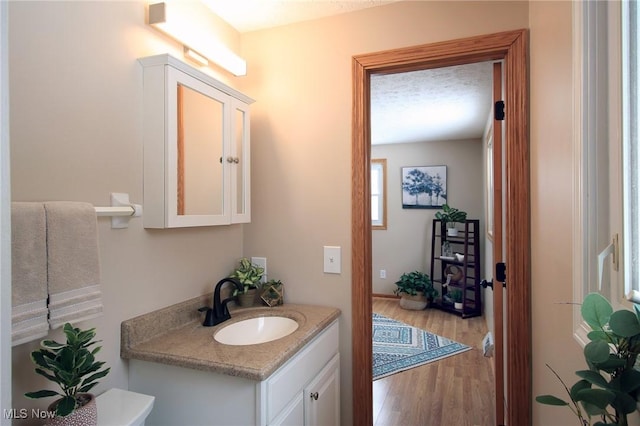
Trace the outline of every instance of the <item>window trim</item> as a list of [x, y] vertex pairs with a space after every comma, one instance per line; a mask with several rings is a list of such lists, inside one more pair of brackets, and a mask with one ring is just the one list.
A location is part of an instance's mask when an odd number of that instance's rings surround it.
[[[381, 193], [382, 205], [380, 210], [381, 219], [380, 224], [375, 224], [372, 220], [372, 230], [387, 230], [387, 159], [371, 159], [371, 169], [375, 165], [379, 165], [381, 172], [381, 181], [379, 186], [381, 189]], [[373, 193], [369, 195], [372, 197]]]
[[[621, 7], [619, 2], [573, 2], [573, 50], [574, 108], [573, 168], [574, 172], [573, 187], [574, 198], [573, 203], [574, 226], [573, 231], [573, 295], [576, 306], [574, 310], [574, 337], [583, 346], [590, 341], [586, 336], [590, 329], [582, 319], [579, 306], [586, 294], [597, 285], [598, 277], [593, 272], [594, 257], [603, 249], [603, 236], [598, 234], [599, 226], [606, 222], [608, 238], [619, 237], [619, 245], [613, 249], [619, 263], [618, 272], [609, 266], [612, 259], [606, 258], [604, 270], [610, 282], [610, 291], [603, 295], [610, 301], [614, 309], [632, 306], [624, 298], [624, 263], [618, 254], [623, 243], [622, 220], [622, 139], [621, 46]], [[606, 176], [608, 181], [606, 199], [598, 198], [604, 188], [596, 188], [604, 177], [596, 175], [599, 171], [595, 160], [604, 148], [596, 143], [600, 140], [609, 140], [604, 155], [609, 155], [609, 164]], [[598, 52], [602, 52], [603, 45], [598, 45], [604, 30], [606, 33], [608, 46], [604, 46], [608, 56], [604, 59], [598, 57]], [[606, 111], [595, 108], [599, 105], [606, 105]], [[606, 69], [597, 67], [604, 63], [608, 64]]]

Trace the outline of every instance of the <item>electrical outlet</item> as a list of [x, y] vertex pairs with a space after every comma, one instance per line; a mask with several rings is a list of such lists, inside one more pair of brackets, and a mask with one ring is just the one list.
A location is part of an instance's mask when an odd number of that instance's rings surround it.
[[386, 271], [385, 269], [381, 269], [380, 272], [380, 279], [386, 279]]

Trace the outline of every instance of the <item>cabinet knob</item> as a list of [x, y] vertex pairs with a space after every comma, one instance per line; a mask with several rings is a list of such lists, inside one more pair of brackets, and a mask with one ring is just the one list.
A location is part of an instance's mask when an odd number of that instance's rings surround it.
[[234, 163], [237, 164], [241, 161], [240, 160], [238, 157], [235, 157], [233, 160]]
[[318, 392], [314, 392], [310, 394], [310, 398], [314, 400], [318, 400], [319, 395]]
[[227, 162], [230, 163], [234, 163], [234, 158], [230, 156], [228, 157], [227, 158]]

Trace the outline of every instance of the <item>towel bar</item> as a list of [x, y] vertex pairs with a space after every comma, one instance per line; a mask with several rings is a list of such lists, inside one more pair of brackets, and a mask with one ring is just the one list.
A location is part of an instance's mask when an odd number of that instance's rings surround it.
[[95, 207], [96, 215], [100, 217], [109, 216], [111, 217], [112, 224], [111, 228], [127, 228], [129, 220], [134, 217], [138, 217], [142, 216], [142, 205], [130, 203], [129, 198], [129, 194], [125, 193], [111, 193], [111, 207]]
[[130, 206], [126, 206], [122, 207], [95, 207], [96, 215], [99, 216], [133, 216], [135, 212], [134, 208]]

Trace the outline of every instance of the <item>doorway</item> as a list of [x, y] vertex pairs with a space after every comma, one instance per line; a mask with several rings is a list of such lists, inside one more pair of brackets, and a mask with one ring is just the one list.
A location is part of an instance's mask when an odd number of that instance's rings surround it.
[[520, 30], [355, 56], [352, 63], [353, 81], [352, 166], [352, 274], [353, 396], [354, 425], [372, 425], [372, 355], [371, 351], [372, 271], [371, 258], [372, 254], [370, 208], [370, 110], [369, 87], [371, 74], [410, 71], [483, 61], [504, 60], [505, 69], [506, 135], [505, 146], [506, 252], [508, 289], [507, 294], [507, 337], [510, 349], [506, 354], [506, 418], [507, 424], [531, 424], [531, 349], [530, 278], [529, 165], [528, 140], [527, 30]]

